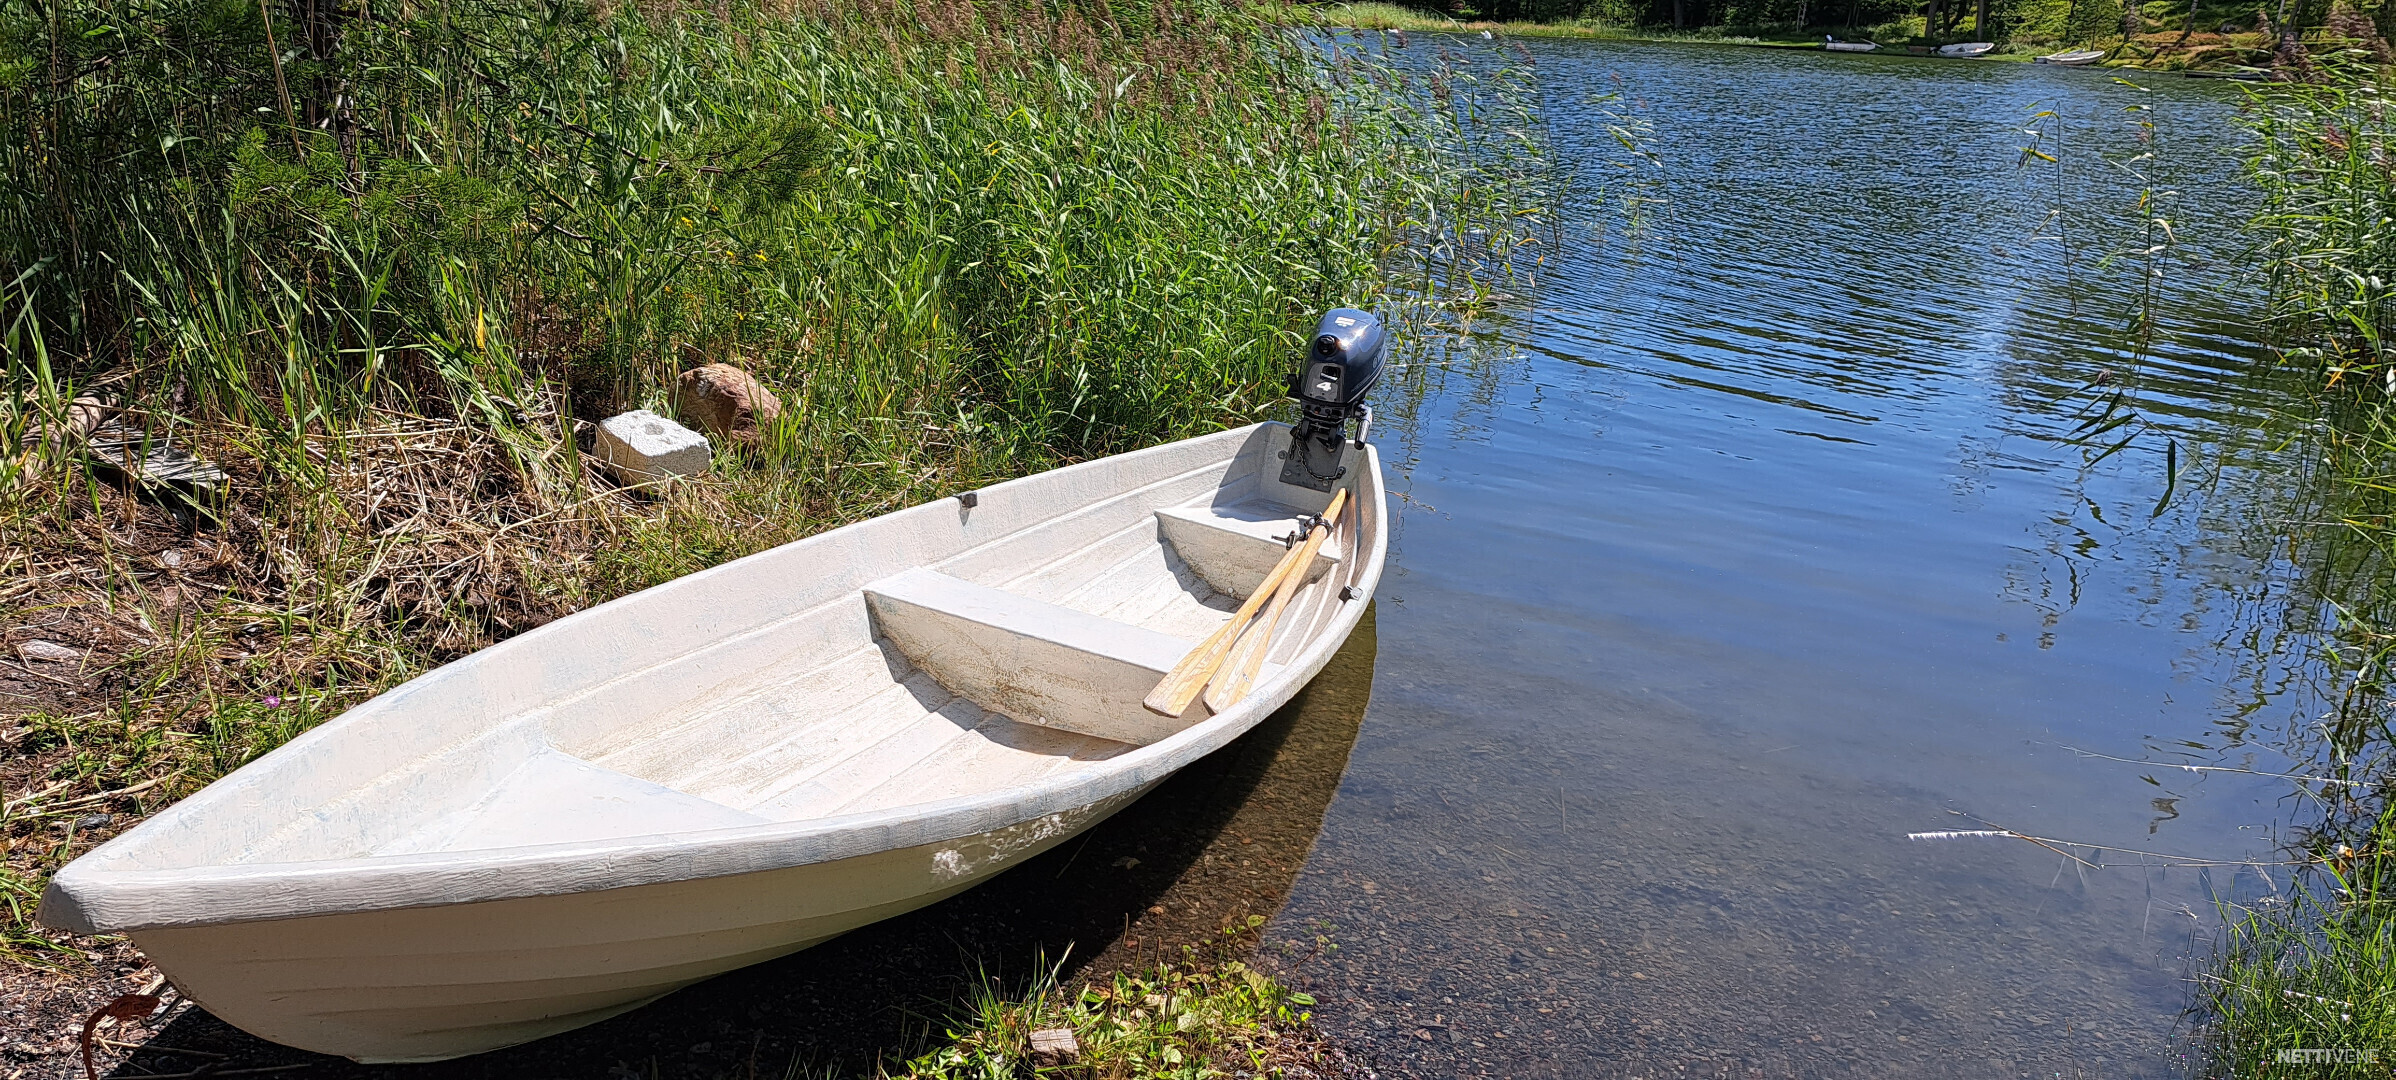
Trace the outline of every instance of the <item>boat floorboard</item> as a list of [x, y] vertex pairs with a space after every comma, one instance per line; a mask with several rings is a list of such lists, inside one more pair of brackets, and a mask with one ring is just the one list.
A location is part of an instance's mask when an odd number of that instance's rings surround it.
[[[612, 730], [588, 746], [546, 751], [492, 797], [418, 825], [381, 853], [460, 850], [548, 839], [565, 840], [882, 810], [1027, 784], [1080, 763], [1110, 758], [1132, 748], [1129, 743], [1015, 721], [959, 696], [878, 640], [797, 672], [761, 673], [755, 685]], [[1183, 560], [1152, 516], [1017, 573], [998, 587], [1018, 595], [1193, 642], [1216, 630], [1243, 599], [1216, 587]], [[1234, 504], [1179, 507], [1170, 512], [1265, 542], [1292, 522], [1288, 508], [1254, 500]], [[663, 819], [600, 812], [640, 792], [651, 795]], [[561, 814], [537, 812], [536, 801], [544, 797], [579, 808], [580, 821], [561, 828]]]

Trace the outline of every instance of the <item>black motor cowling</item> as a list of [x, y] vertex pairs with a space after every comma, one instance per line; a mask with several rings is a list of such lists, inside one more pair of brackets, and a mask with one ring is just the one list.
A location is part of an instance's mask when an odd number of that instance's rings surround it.
[[1281, 482], [1326, 492], [1345, 475], [1344, 457], [1350, 446], [1345, 427], [1351, 418], [1364, 419], [1354, 444], [1361, 447], [1371, 412], [1362, 402], [1380, 377], [1384, 353], [1384, 337], [1381, 322], [1367, 311], [1339, 307], [1326, 312], [1310, 344], [1302, 370], [1293, 381], [1292, 394], [1300, 403], [1301, 420], [1294, 429], [1291, 451], [1282, 469]]

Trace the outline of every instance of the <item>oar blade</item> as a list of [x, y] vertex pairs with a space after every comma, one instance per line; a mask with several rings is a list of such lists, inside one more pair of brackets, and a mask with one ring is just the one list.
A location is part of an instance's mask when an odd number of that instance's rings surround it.
[[[1262, 666], [1275, 623], [1304, 578], [1347, 503], [1347, 490], [1336, 491], [1317, 525], [1308, 531], [1307, 539], [1290, 550], [1227, 624], [1184, 658], [1144, 703], [1153, 711], [1178, 718], [1202, 688], [1209, 709], [1220, 714], [1246, 696]], [[1263, 617], [1249, 621], [1261, 605], [1264, 609]]]
[[1232, 624], [1228, 623], [1206, 641], [1195, 647], [1167, 674], [1142, 702], [1147, 709], [1165, 716], [1177, 718], [1183, 715], [1204, 689], [1222, 661]]

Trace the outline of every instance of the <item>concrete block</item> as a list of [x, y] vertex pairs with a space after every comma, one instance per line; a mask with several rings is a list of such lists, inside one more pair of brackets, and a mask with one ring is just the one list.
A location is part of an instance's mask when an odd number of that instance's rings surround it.
[[609, 419], [600, 425], [595, 442], [595, 455], [625, 483], [642, 483], [670, 477], [703, 475], [711, 468], [712, 449], [706, 437], [665, 417], [646, 410], [634, 410]]

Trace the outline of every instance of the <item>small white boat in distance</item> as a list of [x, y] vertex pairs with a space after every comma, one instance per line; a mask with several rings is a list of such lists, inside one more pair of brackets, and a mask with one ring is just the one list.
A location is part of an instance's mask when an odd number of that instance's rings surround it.
[[1824, 48], [1831, 51], [1854, 52], [1870, 52], [1878, 48], [1877, 43], [1869, 42], [1845, 42], [1826, 36]]
[[2105, 53], [2101, 50], [2075, 50], [2040, 56], [2035, 59], [2035, 63], [2065, 66], [2084, 66], [2096, 63], [2104, 57]]
[[1988, 42], [1974, 42], [1972, 43], [1958, 43], [1941, 46], [1936, 50], [1939, 56], [1950, 58], [1977, 58], [1985, 55], [1995, 49], [1995, 44]]
[[[1262, 424], [1076, 465], [882, 516], [710, 569], [556, 621], [431, 672], [326, 723], [76, 860], [51, 881], [39, 918], [65, 931], [126, 934], [182, 992], [220, 1018], [270, 1041], [369, 1062], [438, 1061], [519, 1043], [602, 1020], [719, 973], [764, 961], [955, 894], [1094, 825], [1181, 768], [1245, 733], [1317, 674], [1360, 620], [1385, 565], [1387, 508], [1377, 455], [1345, 434], [1294, 449], [1292, 427]], [[1143, 697], [1292, 553], [1283, 539], [1344, 489], [1347, 510], [1290, 591], [1251, 691], [1219, 713], [1201, 701], [1175, 719], [1143, 708]], [[1284, 481], [1304, 459], [1324, 488]], [[1310, 363], [1308, 378], [1337, 380], [1332, 365]]]

